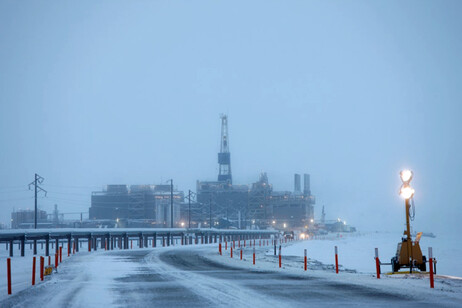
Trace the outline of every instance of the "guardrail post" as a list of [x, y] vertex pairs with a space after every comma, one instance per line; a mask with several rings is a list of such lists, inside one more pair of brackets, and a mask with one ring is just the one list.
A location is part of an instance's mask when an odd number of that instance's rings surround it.
[[20, 239], [21, 252], [21, 256], [24, 257], [25, 255], [25, 236], [22, 236], [21, 241]]
[[55, 252], [58, 253], [59, 251], [59, 239], [57, 239], [59, 238], [55, 239], [56, 247], [55, 251], [56, 250]]
[[9, 249], [10, 247], [9, 256], [12, 257], [13, 257], [13, 240], [10, 240], [9, 243]]
[[434, 281], [433, 264], [433, 260], [432, 247], [429, 247], [428, 250], [429, 262], [430, 280], [430, 288], [434, 288]]
[[339, 271], [338, 270], [338, 249], [336, 245], [335, 248], [335, 268], [337, 275]]
[[35, 238], [33, 241], [33, 254], [36, 255], [37, 255], [37, 241]]
[[381, 274], [380, 266], [380, 262], [378, 252], [378, 248], [375, 248], [375, 257], [376, 265], [377, 279], [380, 279], [380, 272]]
[[157, 245], [157, 235], [155, 232], [153, 235], [153, 247], [155, 248]]

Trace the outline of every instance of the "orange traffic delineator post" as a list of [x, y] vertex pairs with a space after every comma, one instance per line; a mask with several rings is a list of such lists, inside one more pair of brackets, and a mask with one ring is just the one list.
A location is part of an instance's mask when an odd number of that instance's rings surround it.
[[335, 266], [336, 272], [338, 275], [339, 270], [338, 272], [338, 249], [336, 245], [335, 247]]
[[7, 277], [8, 293], [9, 295], [12, 294], [11, 283], [11, 259], [9, 258], [7, 258]]
[[40, 259], [40, 278], [42, 282], [44, 278], [44, 257], [41, 256]]
[[281, 268], [282, 264], [281, 248], [281, 245], [279, 245], [279, 268]]
[[36, 258], [34, 255], [33, 259], [32, 270], [32, 284], [33, 286], [35, 285], [35, 281], [36, 265]]
[[432, 247], [429, 247], [428, 249], [429, 261], [430, 283], [430, 288], [434, 288], [434, 279], [433, 266], [433, 262]]
[[378, 254], [378, 248], [375, 248], [375, 255], [376, 265], [377, 279], [380, 279], [380, 271], [381, 273], [380, 266], [380, 262]]
[[304, 269], [306, 272], [307, 268], [307, 249], [304, 249]]

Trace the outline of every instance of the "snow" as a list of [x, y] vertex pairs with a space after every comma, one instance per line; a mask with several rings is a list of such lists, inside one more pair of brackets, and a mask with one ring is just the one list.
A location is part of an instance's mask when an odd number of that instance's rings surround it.
[[[255, 290], [243, 289], [238, 281], [234, 282], [226, 281], [216, 277], [204, 279], [200, 271], [185, 271], [163, 262], [159, 257], [160, 253], [171, 250], [190, 249], [213, 261], [252, 271], [282, 271], [286, 274], [303, 277], [311, 276], [334, 282], [344, 282], [348, 285], [368, 286], [379, 290], [386, 290], [407, 296], [411, 289], [413, 297], [452, 306], [456, 303], [462, 303], [462, 281], [456, 255], [460, 255], [460, 248], [448, 237], [422, 238], [421, 243], [424, 251], [431, 245], [434, 250], [434, 254], [439, 260], [434, 290], [429, 288], [428, 275], [383, 275], [380, 280], [375, 278], [374, 248], [378, 246], [381, 259], [385, 263], [395, 253], [396, 245], [401, 235], [390, 233], [354, 233], [341, 235], [333, 234], [317, 239], [291, 242], [282, 245], [282, 268], [278, 267], [278, 259], [273, 254], [273, 247], [259, 247], [257, 239], [256, 256], [256, 265], [252, 265], [252, 256], [253, 246], [244, 248], [244, 260], [239, 260], [239, 250], [237, 241], [234, 252], [234, 258], [230, 258], [230, 242], [227, 250], [223, 249], [223, 256], [218, 255], [218, 244], [148, 248], [138, 248], [128, 251], [121, 250], [89, 252], [85, 251], [85, 242], [78, 254], [67, 257], [67, 245], [63, 245], [63, 262], [59, 266], [58, 271], [40, 283], [39, 262], [37, 260], [36, 286], [31, 288], [32, 252], [29, 245], [26, 245], [26, 256], [21, 258], [16, 244], [12, 261], [13, 294], [23, 291], [32, 296], [18, 298], [17, 306], [33, 306], [36, 301], [45, 302], [51, 306], [67, 306], [68, 302], [78, 298], [78, 303], [69, 305], [78, 307], [95, 306], [113, 306], [121, 303], [120, 290], [125, 289], [127, 285], [124, 280], [134, 274], [149, 271], [167, 279], [163, 286], [173, 283], [193, 292], [217, 306], [222, 306], [228, 301], [244, 307], [250, 303], [260, 306], [272, 305]], [[6, 284], [6, 259], [9, 251], [3, 246], [0, 252], [0, 302], [8, 298]], [[334, 274], [334, 246], [338, 246], [339, 252], [340, 274]], [[139, 267], [141, 262], [132, 260], [138, 251], [152, 251]], [[308, 271], [303, 271], [303, 251], [306, 247], [309, 254]], [[37, 259], [44, 253], [39, 243]], [[389, 270], [388, 266], [382, 269], [383, 273]], [[230, 294], [239, 294], [240, 300]], [[54, 254], [55, 249], [50, 249], [50, 253]], [[53, 297], [48, 291], [53, 290]]]
[[[397, 246], [402, 236], [401, 233], [384, 233], [372, 232], [370, 233], [338, 233], [330, 234], [320, 239], [300, 241], [288, 246], [283, 250], [283, 255], [303, 257], [304, 249], [307, 249], [307, 254], [309, 258], [317, 260], [325, 264], [334, 264], [334, 247], [338, 246], [338, 252], [339, 264], [346, 269], [350, 269], [362, 273], [375, 273], [375, 248], [379, 248], [379, 259], [384, 263], [389, 263], [391, 258], [395, 255]], [[435, 238], [421, 237], [420, 244], [423, 255], [428, 255], [428, 247], [433, 247], [433, 255], [437, 261], [437, 273], [443, 275], [449, 275], [462, 277], [462, 266], [460, 266], [460, 256], [462, 256], [462, 247], [456, 237], [444, 236], [440, 236]], [[391, 271], [391, 266], [387, 265], [382, 265], [382, 272], [387, 272]]]
[[[252, 248], [247, 247], [243, 251], [243, 261], [239, 257], [239, 249], [235, 250], [234, 257], [230, 259], [230, 251], [224, 251], [222, 257], [218, 253], [208, 254], [207, 258], [216, 262], [256, 271], [282, 271], [287, 274], [303, 277], [308, 276], [348, 283], [350, 285], [368, 286], [379, 290], [387, 290], [405, 296], [411, 296], [409, 292], [412, 290], [412, 296], [420, 300], [432, 302], [436, 300], [442, 305], [452, 306], [456, 303], [462, 303], [462, 278], [448, 275], [435, 275], [435, 289], [430, 289], [428, 275], [420, 274], [408, 275], [382, 275], [380, 280], [375, 276], [374, 249], [378, 243], [383, 245], [384, 251], [388, 252], [387, 247], [393, 254], [396, 248], [386, 242], [387, 239], [395, 238], [393, 234], [383, 233], [372, 233], [368, 234], [354, 234], [346, 236], [329, 235], [321, 239], [291, 242], [286, 244], [282, 244], [282, 269], [278, 264], [278, 257], [274, 255], [274, 247], [256, 247], [256, 264], [252, 265]], [[334, 268], [334, 245], [339, 246], [339, 253], [340, 273], [336, 274]], [[309, 250], [308, 271], [303, 271], [303, 257], [305, 248]], [[441, 246], [444, 256], [453, 248]], [[443, 258], [446, 262], [453, 259]], [[453, 264], [444, 268], [452, 268]], [[365, 260], [364, 264], [359, 260]]]

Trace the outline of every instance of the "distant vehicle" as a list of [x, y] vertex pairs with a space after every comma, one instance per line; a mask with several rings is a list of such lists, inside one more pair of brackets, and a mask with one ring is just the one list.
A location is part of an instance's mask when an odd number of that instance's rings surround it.
[[284, 231], [283, 236], [285, 238], [290, 239], [294, 239], [294, 232], [292, 231]]

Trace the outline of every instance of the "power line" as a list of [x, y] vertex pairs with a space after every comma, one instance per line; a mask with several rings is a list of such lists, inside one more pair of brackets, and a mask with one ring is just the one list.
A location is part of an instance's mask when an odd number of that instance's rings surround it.
[[35, 174], [35, 176], [34, 181], [29, 184], [29, 188], [31, 191], [31, 186], [34, 186], [35, 196], [35, 207], [34, 224], [34, 228], [37, 229], [37, 193], [40, 191], [45, 193], [45, 197], [47, 195], [47, 191], [43, 189], [39, 186], [37, 185], [43, 183], [44, 180], [45, 179], [37, 174]]

